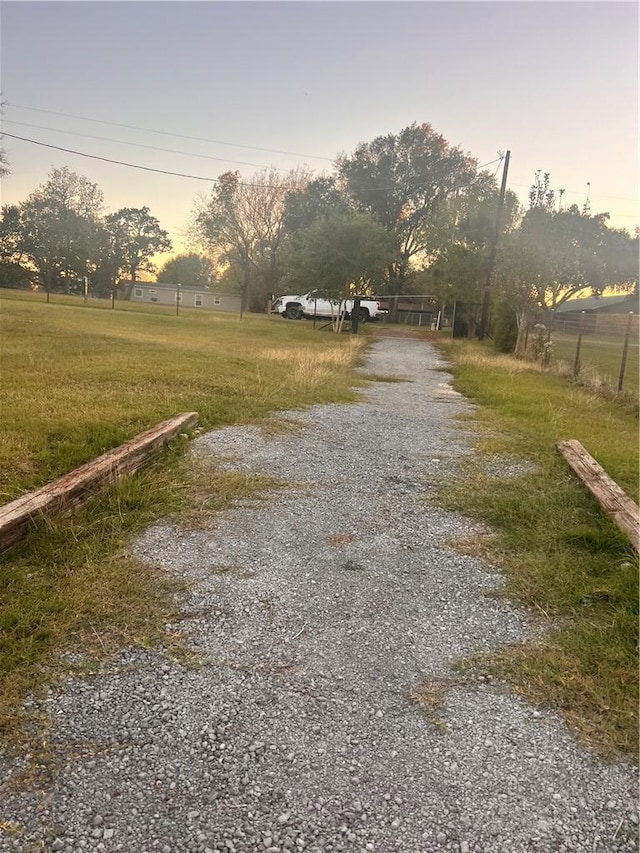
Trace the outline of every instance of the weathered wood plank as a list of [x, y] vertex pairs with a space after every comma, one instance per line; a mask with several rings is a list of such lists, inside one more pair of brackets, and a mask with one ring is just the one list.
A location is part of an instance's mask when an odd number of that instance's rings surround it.
[[148, 459], [159, 451], [166, 443], [180, 432], [194, 425], [198, 419], [197, 413], [190, 412], [177, 415], [158, 424], [154, 427], [37, 490], [24, 495], [0, 508], [0, 551], [4, 551], [24, 536], [30, 522], [43, 514], [51, 515], [82, 503], [102, 487], [138, 470]]
[[566, 440], [558, 443], [556, 447], [573, 471], [598, 501], [602, 509], [629, 538], [636, 552], [640, 552], [640, 508], [604, 470], [577, 440]]

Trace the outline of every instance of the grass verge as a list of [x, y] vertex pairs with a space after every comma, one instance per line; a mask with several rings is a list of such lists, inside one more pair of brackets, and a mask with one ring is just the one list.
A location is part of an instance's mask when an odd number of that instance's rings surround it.
[[[613, 391], [617, 386], [622, 359], [624, 339], [618, 338], [597, 338], [587, 335], [582, 338], [580, 353], [580, 378], [585, 384]], [[637, 338], [632, 337], [629, 344], [623, 381], [622, 391], [638, 402], [639, 350]], [[578, 337], [559, 332], [553, 332], [553, 355], [554, 361], [563, 363], [572, 372], [574, 364]]]
[[[359, 363], [365, 340], [316, 334], [309, 325], [254, 317], [236, 318], [184, 309], [179, 316], [154, 308], [94, 306], [59, 297], [49, 305], [31, 295], [3, 292], [2, 410], [0, 414], [0, 502], [44, 484], [179, 411], [198, 410], [202, 429], [242, 422], [275, 423], [264, 416], [274, 411], [353, 399], [358, 381], [350, 368]], [[99, 494], [81, 508], [37, 524], [22, 544], [0, 557], [0, 735], [15, 743], [28, 734], [22, 705], [24, 697], [76, 665], [66, 652], [80, 652], [81, 668], [131, 643], [180, 651], [164, 626], [177, 616], [182, 585], [159, 567], [140, 564], [128, 552], [130, 537], [156, 519], [177, 516], [190, 527], [210, 522], [212, 514], [239, 499], [253, 499], [278, 485], [271, 480], [207, 467], [184, 454], [188, 441], [179, 438], [143, 470]]]
[[[477, 462], [465, 470], [463, 480], [448, 485], [442, 494], [448, 505], [487, 522], [496, 535], [484, 545], [507, 575], [506, 594], [531, 607], [547, 621], [550, 629], [541, 643], [507, 648], [476, 660], [473, 665], [507, 677], [524, 694], [535, 702], [549, 704], [564, 715], [581, 737], [601, 754], [638, 753], [638, 560], [622, 533], [600, 511], [595, 501], [576, 480], [554, 448], [558, 440], [576, 437], [622, 488], [637, 501], [638, 479], [638, 422], [632, 411], [522, 362], [492, 353], [478, 344], [457, 341], [441, 344], [441, 351], [451, 360], [456, 389], [480, 404], [474, 419], [479, 428]], [[497, 478], [488, 474], [482, 460], [495, 455], [527, 460], [534, 465], [517, 478]]]
[[341, 402], [354, 398], [353, 386], [365, 381], [353, 376], [350, 368], [358, 363], [365, 344], [364, 337], [315, 333], [310, 325], [250, 315], [243, 318], [184, 308], [178, 317], [162, 307], [119, 304], [117, 310], [109, 310], [109, 300], [87, 305], [72, 297], [58, 297], [49, 305], [39, 295], [1, 290], [2, 324], [0, 392], [4, 403], [0, 412], [0, 501], [4, 502], [46, 483], [180, 411], [198, 411], [202, 428], [257, 421], [272, 411], [300, 408], [314, 403]]

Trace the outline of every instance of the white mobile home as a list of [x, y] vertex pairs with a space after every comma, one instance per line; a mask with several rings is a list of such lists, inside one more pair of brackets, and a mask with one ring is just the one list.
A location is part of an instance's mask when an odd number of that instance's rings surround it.
[[239, 294], [219, 292], [205, 287], [191, 286], [184, 286], [177, 284], [122, 280], [118, 283], [118, 292], [119, 298], [134, 302], [164, 305], [175, 305], [178, 300], [181, 307], [190, 308], [199, 308], [229, 312], [239, 312], [241, 299]]

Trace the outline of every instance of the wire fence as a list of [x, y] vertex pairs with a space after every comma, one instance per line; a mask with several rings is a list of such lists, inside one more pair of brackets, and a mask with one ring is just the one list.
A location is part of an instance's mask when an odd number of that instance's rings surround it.
[[[563, 364], [573, 377], [592, 385], [627, 394], [637, 401], [639, 394], [639, 315], [634, 312], [619, 314], [596, 311], [552, 314], [545, 321], [531, 322], [526, 331], [525, 355], [548, 366]], [[389, 300], [390, 320], [403, 324], [425, 326], [432, 329], [449, 331], [451, 337], [475, 339], [478, 328], [480, 303], [459, 300], [450, 305], [439, 305], [435, 298], [411, 296]]]
[[565, 314], [553, 314], [551, 327], [554, 332], [560, 332], [576, 336], [580, 333], [584, 336], [593, 336], [597, 338], [624, 339], [630, 321], [630, 335], [638, 338], [640, 316], [631, 312], [622, 314], [591, 312], [582, 311]]
[[[567, 365], [575, 379], [582, 378], [594, 384], [606, 386], [618, 392], [625, 392], [638, 399], [639, 359], [639, 316], [633, 313], [625, 314], [605, 314], [583, 312], [567, 317], [553, 316], [548, 327], [537, 325], [527, 331], [528, 352], [546, 363], [561, 362]], [[541, 338], [546, 338], [541, 349]]]

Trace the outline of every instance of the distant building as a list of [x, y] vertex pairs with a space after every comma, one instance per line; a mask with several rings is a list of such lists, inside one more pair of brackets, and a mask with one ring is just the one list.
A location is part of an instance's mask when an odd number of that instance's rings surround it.
[[394, 322], [411, 325], [433, 327], [436, 322], [442, 322], [442, 318], [440, 308], [435, 297], [421, 294], [391, 295], [379, 297], [381, 307], [388, 310], [390, 319]]
[[217, 292], [206, 287], [190, 286], [182, 286], [177, 284], [140, 281], [120, 280], [118, 284], [118, 295], [120, 299], [134, 302], [164, 305], [175, 305], [179, 297], [181, 307], [196, 308], [228, 312], [240, 312], [241, 298], [239, 294]]
[[638, 292], [617, 294], [610, 296], [594, 296], [571, 299], [554, 309], [554, 316], [553, 327], [561, 331], [574, 332], [581, 330], [586, 333], [596, 332], [604, 334], [615, 333], [626, 324], [629, 314], [634, 314], [633, 329], [638, 330], [639, 298]]

